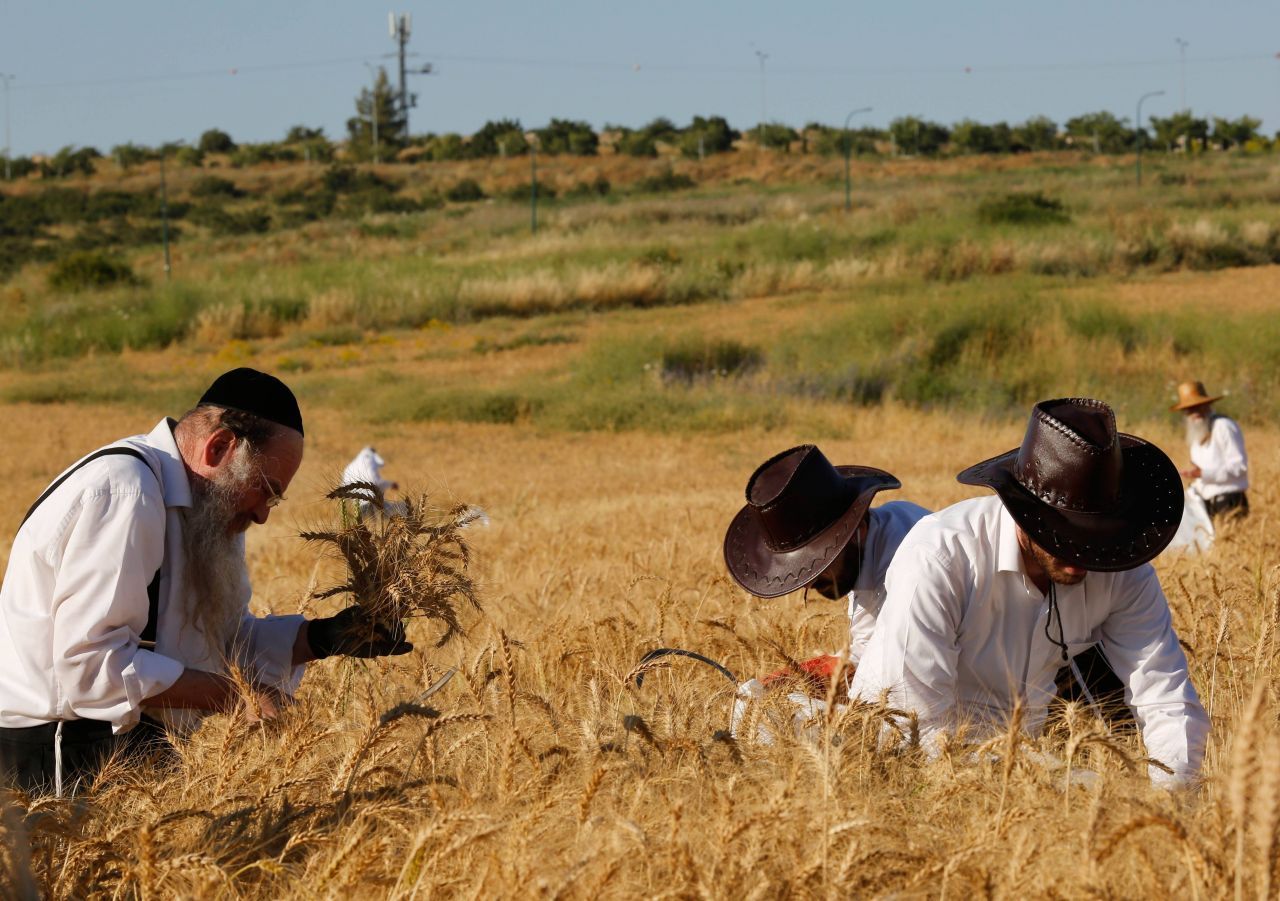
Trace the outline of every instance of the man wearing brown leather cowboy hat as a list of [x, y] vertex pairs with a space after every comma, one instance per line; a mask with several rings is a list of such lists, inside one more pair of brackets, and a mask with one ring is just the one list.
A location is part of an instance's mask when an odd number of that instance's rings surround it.
[[899, 480], [883, 470], [862, 466], [833, 466], [815, 445], [802, 445], [779, 453], [758, 467], [747, 482], [746, 504], [730, 523], [723, 545], [728, 572], [738, 584], [757, 597], [774, 598], [808, 586], [831, 600], [848, 597], [851, 626], [850, 660], [857, 661], [871, 633], [883, 597], [885, 572], [905, 534], [930, 511], [902, 500], [871, 509], [870, 504], [879, 491], [901, 488]]
[[921, 521], [901, 544], [888, 575], [886, 599], [851, 688], [852, 696], [875, 702], [887, 690], [891, 705], [918, 713], [922, 745], [934, 750], [941, 735], [964, 726], [1004, 728], [1016, 705], [1024, 705], [1032, 731], [1042, 725], [1055, 690], [1055, 673], [1075, 655], [1097, 644], [1122, 684], [1150, 756], [1173, 771], [1148, 768], [1154, 782], [1178, 784], [1196, 777], [1210, 724], [1191, 681], [1158, 578], [1148, 562], [1164, 549], [1180, 524], [1183, 496], [1177, 470], [1163, 451], [1138, 437], [1117, 433], [1113, 410], [1098, 400], [1071, 398], [1037, 403], [1020, 447], [962, 471], [960, 483], [992, 487], [997, 495], [960, 502]]
[[1184, 414], [1192, 466], [1180, 472], [1184, 477], [1192, 480], [1191, 489], [1203, 499], [1208, 512], [1215, 520], [1224, 515], [1239, 519], [1248, 515], [1248, 460], [1241, 431], [1236, 422], [1214, 411], [1212, 405], [1223, 396], [1208, 396], [1201, 381], [1189, 381], [1177, 385], [1178, 402], [1169, 409]]

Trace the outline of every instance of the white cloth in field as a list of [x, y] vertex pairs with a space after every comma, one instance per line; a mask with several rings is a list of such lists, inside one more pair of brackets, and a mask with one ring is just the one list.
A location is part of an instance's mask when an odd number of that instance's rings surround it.
[[[16, 534], [0, 594], [0, 726], [14, 728], [79, 718], [111, 722], [115, 732], [127, 731], [139, 721], [145, 699], [170, 687], [186, 668], [222, 673], [225, 663], [212, 657], [184, 614], [183, 590], [185, 567], [180, 510], [192, 506], [191, 488], [172, 433], [173, 420], [162, 420], [151, 433], [117, 441], [116, 446], [135, 448], [148, 462], [126, 455], [107, 455], [84, 466], [47, 498]], [[292, 647], [303, 616], [254, 617], [248, 610], [250, 588], [246, 569], [243, 581], [244, 613], [236, 643], [236, 661], [256, 680], [293, 691], [304, 670], [291, 664]], [[148, 586], [157, 570], [161, 571], [155, 650], [140, 648], [138, 639], [148, 620]], [[181, 728], [198, 722], [198, 714], [186, 711], [147, 711]]]
[[858, 662], [873, 631], [877, 617], [885, 596], [885, 579], [891, 562], [900, 544], [914, 525], [932, 512], [920, 506], [906, 501], [894, 501], [870, 510], [868, 514], [868, 529], [858, 577], [853, 590], [848, 596], [848, 609], [850, 620], [850, 638], [849, 659], [854, 665]]
[[1215, 532], [1212, 521], [1204, 501], [1193, 488], [1188, 488], [1185, 493], [1183, 516], [1178, 529], [1166, 550], [1171, 551], [1181, 551], [1188, 554], [1203, 554], [1211, 551], [1215, 537]]
[[[764, 745], [773, 745], [776, 736], [790, 730], [797, 738], [817, 740], [819, 724], [815, 720], [825, 714], [827, 707], [825, 700], [814, 698], [803, 692], [789, 692], [785, 698], [769, 698], [765, 685], [757, 679], [751, 679], [739, 685], [731, 718], [730, 732], [737, 740], [745, 740], [742, 730], [754, 708], [758, 708], [754, 741]], [[845, 705], [836, 703], [835, 710], [842, 710]]]
[[[365, 446], [352, 460], [344, 470], [341, 480], [342, 484], [350, 484], [358, 482], [364, 482], [376, 485], [384, 491], [395, 486], [392, 481], [384, 479], [381, 474], [386, 461], [370, 446]], [[370, 492], [367, 501], [373, 501], [373, 497]]]
[[1242, 434], [1238, 424], [1224, 415], [1212, 414], [1209, 440], [1202, 444], [1195, 444], [1190, 447], [1190, 457], [1193, 464], [1201, 470], [1201, 476], [1190, 485], [1206, 501], [1223, 494], [1246, 491], [1248, 487], [1248, 461]]
[[[851, 696], [875, 702], [887, 691], [891, 705], [918, 713], [922, 746], [934, 752], [941, 734], [961, 726], [972, 727], [971, 736], [1004, 728], [1017, 700], [1026, 704], [1028, 729], [1038, 732], [1055, 691], [1055, 676], [1062, 663], [1059, 648], [1045, 635], [1048, 601], [1025, 573], [1014, 522], [997, 496], [964, 501], [921, 520], [901, 544], [888, 573], [886, 597], [875, 630], [858, 667], [850, 691]], [[1174, 770], [1173, 776], [1149, 767], [1153, 783], [1182, 783], [1195, 777], [1202, 762], [1209, 722], [1188, 675], [1186, 661], [1172, 626], [1168, 604], [1153, 568], [1148, 564], [1121, 573], [1091, 572], [1078, 585], [1056, 587], [1064, 639], [1072, 656], [1098, 642], [1125, 689], [1125, 701], [1133, 708], [1149, 755]]]

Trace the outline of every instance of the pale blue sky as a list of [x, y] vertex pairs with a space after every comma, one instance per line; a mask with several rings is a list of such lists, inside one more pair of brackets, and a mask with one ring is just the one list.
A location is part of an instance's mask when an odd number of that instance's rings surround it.
[[[1073, 115], [1105, 108], [1132, 119], [1138, 95], [1163, 88], [1167, 95], [1147, 102], [1144, 112], [1163, 116], [1179, 108], [1182, 85], [1177, 38], [1186, 39], [1186, 104], [1200, 115], [1259, 115], [1268, 134], [1280, 128], [1280, 14], [1279, 0], [1160, 1], [1080, 0], [1050, 4], [1031, 0], [866, 3], [855, 0], [742, 0], [719, 3], [691, 0], [519, 2], [487, 0], [441, 4], [397, 0], [396, 10], [413, 13], [413, 63], [433, 62], [437, 73], [411, 80], [421, 99], [411, 121], [413, 131], [473, 131], [489, 118], [512, 117], [537, 127], [553, 116], [636, 125], [662, 114], [683, 124], [694, 114], [724, 114], [736, 127], [749, 127], [761, 117], [761, 81], [756, 49], [767, 52], [764, 102], [769, 118], [797, 125], [813, 120], [838, 124], [853, 107], [875, 107], [861, 122], [882, 125], [898, 115], [917, 114], [949, 124], [965, 117], [1016, 122], [1041, 112], [1060, 122]], [[125, 141], [195, 140], [209, 126], [225, 129], [238, 141], [276, 140], [293, 124], [321, 126], [333, 137], [343, 136], [355, 94], [370, 76], [363, 63], [395, 50], [387, 31], [387, 1], [313, 2], [262, 0], [71, 2], [67, 0], [0, 0], [0, 73], [15, 75], [10, 92], [14, 154], [50, 151], [69, 143], [107, 149]]]

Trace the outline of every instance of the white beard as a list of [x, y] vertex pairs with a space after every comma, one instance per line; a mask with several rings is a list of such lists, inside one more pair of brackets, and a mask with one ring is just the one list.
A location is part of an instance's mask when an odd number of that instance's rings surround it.
[[203, 634], [210, 659], [223, 660], [228, 657], [237, 626], [243, 614], [244, 555], [239, 535], [229, 530], [236, 506], [246, 486], [256, 473], [256, 465], [247, 445], [241, 443], [234, 452], [229, 469], [215, 480], [193, 483], [193, 501], [191, 509], [179, 511], [183, 522], [183, 543], [185, 559], [184, 616], [187, 623]]
[[1209, 441], [1211, 435], [1212, 421], [1213, 416], [1187, 416], [1185, 425], [1188, 444], [1192, 447], [1205, 444]]

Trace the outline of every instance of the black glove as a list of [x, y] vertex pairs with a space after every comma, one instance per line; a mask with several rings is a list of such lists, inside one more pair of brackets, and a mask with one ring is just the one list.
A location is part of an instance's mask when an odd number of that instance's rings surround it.
[[307, 640], [315, 659], [321, 659], [335, 655], [363, 658], [402, 655], [413, 651], [413, 645], [405, 639], [403, 624], [398, 623], [391, 629], [375, 623], [357, 606], [351, 606], [330, 617], [311, 620], [307, 622]]

